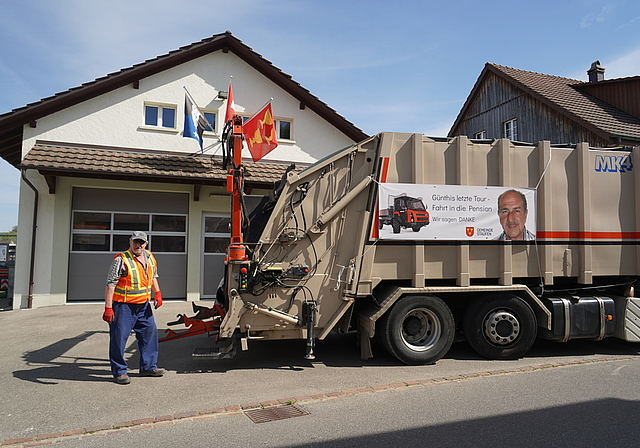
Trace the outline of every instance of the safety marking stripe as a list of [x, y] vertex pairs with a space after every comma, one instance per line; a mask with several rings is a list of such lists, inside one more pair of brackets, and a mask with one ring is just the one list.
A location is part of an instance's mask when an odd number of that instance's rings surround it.
[[640, 232], [607, 232], [585, 231], [540, 231], [539, 229], [536, 233], [536, 239], [614, 239], [631, 240], [640, 239]]

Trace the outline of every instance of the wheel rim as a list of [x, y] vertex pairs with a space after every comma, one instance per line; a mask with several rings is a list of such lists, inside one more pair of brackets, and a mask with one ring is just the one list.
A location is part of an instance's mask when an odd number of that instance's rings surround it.
[[407, 313], [402, 321], [401, 334], [403, 343], [412, 350], [419, 351], [424, 351], [428, 350], [440, 339], [442, 332], [441, 324], [436, 314], [432, 311], [426, 308], [417, 308]]
[[498, 345], [506, 345], [515, 341], [520, 334], [521, 325], [516, 315], [512, 312], [508, 310], [494, 310], [487, 314], [484, 323], [484, 333], [486, 338], [491, 342]]

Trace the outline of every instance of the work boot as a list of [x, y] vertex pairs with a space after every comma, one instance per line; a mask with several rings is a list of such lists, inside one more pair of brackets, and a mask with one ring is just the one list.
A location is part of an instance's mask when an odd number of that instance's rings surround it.
[[166, 370], [161, 368], [156, 368], [156, 369], [149, 371], [142, 371], [140, 372], [140, 376], [147, 377], [162, 377], [166, 372]]
[[119, 384], [125, 385], [130, 383], [131, 381], [128, 375], [126, 373], [116, 377], [116, 382]]

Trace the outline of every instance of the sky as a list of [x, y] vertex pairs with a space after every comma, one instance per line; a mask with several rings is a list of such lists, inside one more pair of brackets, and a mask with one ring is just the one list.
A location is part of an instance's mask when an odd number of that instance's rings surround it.
[[[231, 1], [211, 0], [0, 0], [0, 115], [26, 105], [227, 30], [369, 135], [384, 131], [413, 132], [445, 137], [486, 62], [587, 81], [589, 65], [597, 60], [606, 68], [605, 79], [640, 75], [640, 2], [636, 0], [446, 0], [237, 0]], [[19, 170], [0, 159], [0, 233], [17, 225]]]

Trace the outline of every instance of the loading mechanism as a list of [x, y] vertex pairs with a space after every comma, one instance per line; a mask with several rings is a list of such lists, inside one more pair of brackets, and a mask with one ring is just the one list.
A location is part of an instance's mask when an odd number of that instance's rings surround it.
[[[225, 126], [222, 138], [223, 153], [223, 164], [228, 171], [227, 178], [227, 191], [232, 195], [231, 220], [231, 237], [225, 260], [228, 269], [232, 269], [232, 276], [237, 288], [228, 289], [226, 283], [229, 279], [225, 271], [225, 284], [218, 293], [223, 296], [224, 307], [217, 299], [210, 308], [192, 303], [194, 316], [190, 317], [180, 313], [175, 321], [168, 323], [169, 326], [184, 325], [189, 328], [181, 331], [167, 329], [164, 336], [159, 339], [159, 343], [204, 334], [215, 337], [214, 347], [197, 348], [193, 356], [219, 359], [232, 357], [235, 353], [235, 334], [221, 331], [221, 326], [228, 314], [232, 321], [239, 318], [245, 312], [260, 313], [298, 327], [306, 326], [307, 339], [305, 359], [314, 359], [315, 338], [314, 329], [316, 322], [317, 305], [315, 301], [305, 300], [302, 304], [301, 317], [290, 315], [285, 312], [241, 299], [239, 293], [251, 292], [256, 284], [282, 284], [283, 280], [300, 280], [309, 274], [309, 268], [305, 266], [293, 266], [285, 270], [272, 267], [252, 274], [254, 264], [250, 259], [251, 252], [243, 237], [243, 233], [249, 233], [249, 228], [243, 230], [243, 223], [250, 222], [244, 195], [244, 168], [242, 164], [243, 130], [243, 119], [236, 114]], [[244, 330], [246, 336], [240, 339], [242, 349], [246, 351], [248, 339], [262, 339], [251, 335], [251, 329], [248, 325]], [[281, 181], [275, 185], [274, 193], [276, 197], [282, 189], [286, 176], [296, 165], [291, 165], [286, 171]]]

